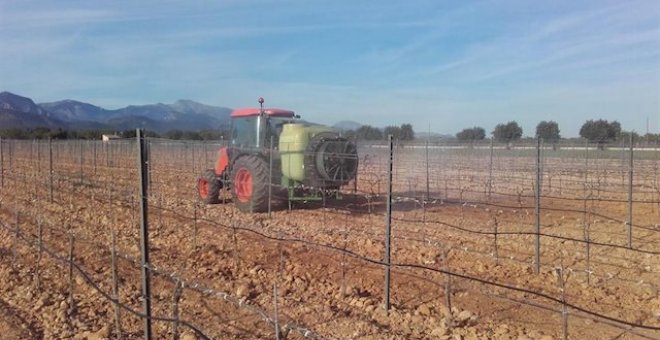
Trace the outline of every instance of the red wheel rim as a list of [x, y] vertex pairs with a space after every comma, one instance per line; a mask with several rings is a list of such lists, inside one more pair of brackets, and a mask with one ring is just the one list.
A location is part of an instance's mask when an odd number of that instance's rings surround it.
[[205, 178], [202, 178], [198, 179], [198, 192], [200, 197], [204, 199], [208, 197], [209, 191], [209, 187], [208, 189], [209, 184], [207, 180]]
[[237, 198], [240, 202], [247, 203], [251, 199], [252, 193], [252, 176], [250, 172], [245, 168], [241, 168], [236, 172], [235, 179], [234, 188]]

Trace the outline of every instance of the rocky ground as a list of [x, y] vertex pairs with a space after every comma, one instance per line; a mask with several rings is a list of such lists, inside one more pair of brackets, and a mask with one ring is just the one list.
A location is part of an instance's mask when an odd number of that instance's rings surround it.
[[[527, 201], [502, 196], [493, 204], [460, 203], [453, 200], [426, 203], [400, 199], [394, 204], [392, 262], [424, 267], [392, 266], [390, 315], [383, 310], [384, 268], [381, 264], [384, 251], [384, 207], [382, 197], [345, 194], [344, 201], [301, 205], [291, 211], [277, 210], [272, 215], [239, 213], [230, 203], [202, 207], [185, 183], [194, 183], [194, 173], [154, 167], [150, 200], [151, 262], [159, 272], [152, 277], [153, 314], [171, 319], [177, 309], [180, 319], [193, 323], [214, 339], [274, 338], [274, 325], [248, 306], [256, 307], [273, 319], [276, 304], [278, 323], [289, 340], [315, 334], [327, 338], [376, 339], [551, 339], [562, 337], [561, 304], [535, 295], [460, 278], [469, 277], [535, 291], [561, 300], [562, 296], [556, 268], [563, 268], [566, 302], [605, 316], [647, 326], [660, 327], [660, 256], [652, 254], [659, 250], [660, 234], [656, 229], [659, 213], [655, 205], [639, 205], [636, 223], [649, 228], [635, 230], [636, 251], [594, 245], [587, 251], [585, 244], [565, 239], [584, 237], [584, 213], [569, 211], [577, 206], [570, 201], [546, 199], [543, 217], [543, 232], [565, 238], [543, 238], [540, 274], [533, 273], [533, 235], [512, 235], [532, 230], [534, 213]], [[56, 180], [54, 203], [49, 201], [42, 178], [27, 164], [21, 170], [16, 162], [14, 171], [22, 175], [7, 178], [0, 199], [0, 219], [7, 228], [0, 228], [1, 263], [0, 326], [5, 338], [61, 338], [92, 339], [119, 338], [115, 307], [73, 269], [73, 300], [70, 295], [69, 266], [45, 253], [39, 261], [35, 244], [41, 222], [44, 243], [63, 259], [69, 257], [69, 233], [75, 234], [73, 257], [100, 290], [112, 295], [111, 230], [116, 233], [117, 267], [119, 301], [138, 312], [141, 308], [140, 268], [130, 260], [139, 258], [139, 225], [134, 172], [120, 168], [99, 168], [96, 175], [81, 182], [73, 175]], [[660, 338], [658, 331], [630, 329], [569, 309], [568, 334], [573, 339], [602, 338]], [[625, 216], [626, 205], [616, 202], [589, 203], [590, 240], [606, 244], [625, 244], [625, 226], [600, 215]], [[122, 309], [120, 318], [121, 334], [124, 338], [141, 338], [142, 320]], [[155, 339], [174, 336], [173, 323], [154, 321]], [[16, 241], [14, 229], [18, 217], [19, 232], [32, 241], [31, 247]], [[175, 279], [163, 273], [176, 273], [185, 285], [178, 300]], [[182, 323], [178, 328], [182, 339], [198, 338]], [[359, 192], [370, 192], [374, 184], [365, 180]], [[442, 269], [459, 275], [448, 280]], [[502, 234], [496, 239], [490, 234], [494, 229]], [[58, 166], [59, 173], [65, 173], [66, 165]], [[75, 163], [69, 169], [75, 175]]]

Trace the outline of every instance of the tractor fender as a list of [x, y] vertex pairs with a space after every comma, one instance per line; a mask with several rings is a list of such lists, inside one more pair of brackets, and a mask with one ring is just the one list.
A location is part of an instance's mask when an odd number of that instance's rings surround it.
[[218, 153], [218, 157], [215, 166], [214, 170], [217, 176], [223, 176], [223, 175], [228, 167], [230, 162], [228, 151], [228, 147], [223, 147], [219, 149]]

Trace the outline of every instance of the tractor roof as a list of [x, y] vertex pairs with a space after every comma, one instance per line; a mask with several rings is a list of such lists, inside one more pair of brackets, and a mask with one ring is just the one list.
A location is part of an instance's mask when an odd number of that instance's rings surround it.
[[[232, 118], [242, 117], [259, 116], [261, 108], [241, 108], [239, 109], [235, 109], [231, 114]], [[274, 108], [268, 108], [264, 109], [264, 113], [269, 116], [276, 117], [294, 117], [295, 114], [294, 111]]]

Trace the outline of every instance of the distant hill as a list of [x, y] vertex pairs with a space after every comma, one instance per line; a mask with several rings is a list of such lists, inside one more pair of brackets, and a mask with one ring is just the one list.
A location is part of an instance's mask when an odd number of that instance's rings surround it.
[[71, 129], [102, 129], [123, 130], [137, 128], [142, 128], [158, 132], [164, 132], [175, 129], [186, 131], [192, 131], [225, 127], [228, 123], [232, 109], [207, 105], [188, 100], [181, 99], [171, 104], [164, 104], [132, 105], [114, 110], [109, 110], [92, 104], [69, 99], [52, 102], [36, 104], [32, 99], [8, 92], [0, 92], [0, 129], [17, 128], [22, 129], [40, 127]]
[[5, 91], [6, 92], [0, 92], [0, 109], [9, 110], [34, 114], [39, 115], [45, 114], [45, 110], [36, 105], [32, 99], [24, 97]]
[[162, 122], [157, 121], [147, 117], [134, 115], [128, 115], [124, 116], [120, 116], [109, 119], [106, 124], [110, 126], [116, 130], [123, 130], [140, 128], [158, 132], [166, 131], [167, 129], [166, 124]]
[[189, 100], [180, 99], [174, 103], [167, 106], [178, 112], [189, 114], [201, 114], [216, 118], [222, 121], [226, 121], [230, 119], [230, 115], [232, 111], [232, 109], [224, 107], [219, 107], [211, 106], [199, 103]]
[[[181, 99], [171, 104], [160, 103], [143, 105], [130, 105], [123, 108], [110, 110], [93, 104], [70, 99], [37, 104], [30, 98], [7, 92], [0, 92], [0, 129], [14, 128], [25, 129], [40, 127], [56, 128], [76, 130], [87, 130], [91, 129], [120, 131], [130, 129], [141, 128], [160, 133], [166, 132], [171, 130], [194, 131], [225, 128], [229, 125], [232, 109], [225, 107], [212, 106], [185, 99]], [[357, 130], [364, 125], [354, 121], [347, 120], [334, 123], [333, 127], [341, 131]], [[431, 139], [454, 137], [444, 135], [432, 134]], [[418, 139], [426, 138], [425, 132], [415, 133]]]
[[[136, 123], [140, 123], [143, 128], [158, 132], [163, 132], [174, 129], [185, 131], [189, 131], [209, 129], [217, 129], [227, 124], [230, 118], [231, 109], [227, 108], [210, 106], [187, 100], [180, 100], [172, 104], [164, 104], [160, 103], [156, 104], [136, 106], [129, 106], [121, 109], [109, 111], [107, 116], [110, 117], [106, 122], [110, 125], [121, 129], [132, 121]], [[123, 122], [118, 125], [117, 122]]]
[[8, 92], [0, 92], [0, 127], [5, 128], [15, 128], [24, 129], [40, 127], [58, 128], [65, 127], [65, 123], [57, 119], [52, 118], [47, 112], [38, 106], [29, 98], [21, 96]]
[[41, 103], [37, 106], [50, 113], [58, 119], [65, 121], [104, 121], [108, 111], [100, 107], [90, 104], [73, 100], [64, 100], [60, 101], [47, 103]]
[[158, 103], [157, 104], [139, 105], [140, 106], [131, 105], [121, 109], [108, 111], [108, 119], [126, 116], [140, 116], [159, 121], [170, 121], [175, 119], [177, 112], [166, 104]]

